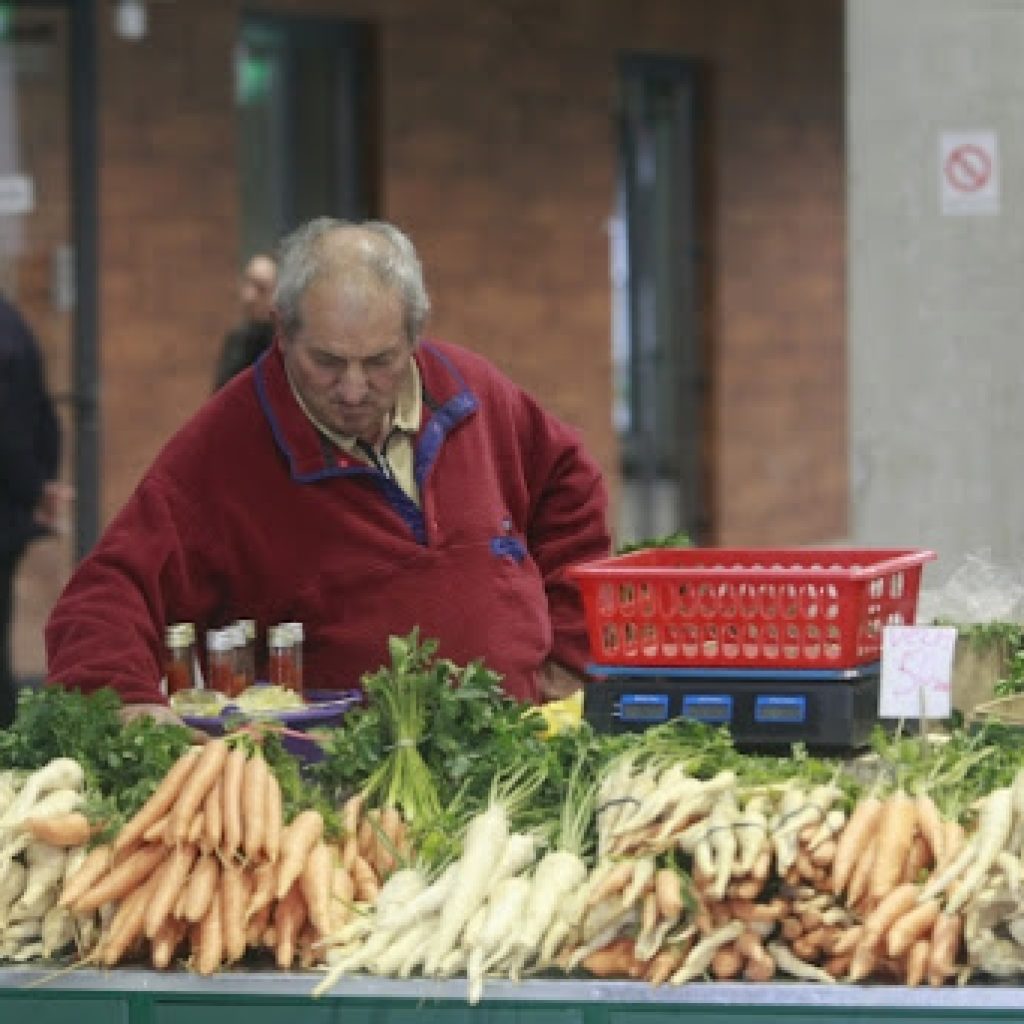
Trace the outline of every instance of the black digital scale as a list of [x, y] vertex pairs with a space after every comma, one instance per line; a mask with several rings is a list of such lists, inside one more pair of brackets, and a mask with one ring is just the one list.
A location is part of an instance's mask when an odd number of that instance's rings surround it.
[[590, 665], [587, 670], [592, 680], [584, 689], [584, 715], [596, 730], [616, 732], [638, 730], [682, 716], [712, 725], [728, 725], [737, 747], [747, 749], [785, 747], [797, 741], [815, 749], [852, 750], [866, 746], [877, 719], [881, 662], [876, 662], [854, 668], [837, 670], [809, 669], [778, 671], [771, 669], [657, 668], [633, 668]]

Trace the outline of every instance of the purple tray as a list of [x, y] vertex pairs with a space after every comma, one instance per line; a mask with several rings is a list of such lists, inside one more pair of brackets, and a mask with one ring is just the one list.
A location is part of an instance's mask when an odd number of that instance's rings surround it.
[[304, 695], [309, 703], [306, 708], [248, 712], [228, 703], [217, 716], [183, 715], [183, 720], [187, 725], [212, 735], [222, 735], [229, 719], [241, 718], [251, 721], [268, 721], [280, 723], [288, 730], [282, 736], [284, 746], [297, 756], [309, 761], [318, 759], [320, 748], [315, 739], [300, 734], [317, 727], [328, 727], [339, 724], [347, 711], [362, 701], [361, 691], [309, 691]]

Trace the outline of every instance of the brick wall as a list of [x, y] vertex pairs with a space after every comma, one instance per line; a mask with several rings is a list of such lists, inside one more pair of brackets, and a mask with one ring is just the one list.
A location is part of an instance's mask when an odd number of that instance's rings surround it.
[[[711, 363], [708, 460], [716, 539], [720, 543], [783, 544], [843, 536], [846, 518], [842, 0], [599, 0], [507, 0], [478, 4], [457, 0], [268, 0], [260, 9], [374, 21], [381, 31], [382, 214], [407, 228], [421, 250], [435, 303], [434, 333], [479, 349], [579, 428], [614, 482], [618, 457], [611, 422], [610, 314], [606, 225], [613, 203], [615, 62], [623, 50], [675, 53], [701, 61], [709, 82], [706, 166], [707, 337]], [[233, 286], [239, 255], [231, 64], [239, 3], [181, 0], [150, 6], [150, 35], [140, 44], [124, 43], [101, 25], [103, 488], [105, 516], [114, 512], [168, 434], [205, 399], [220, 334], [236, 313]]]

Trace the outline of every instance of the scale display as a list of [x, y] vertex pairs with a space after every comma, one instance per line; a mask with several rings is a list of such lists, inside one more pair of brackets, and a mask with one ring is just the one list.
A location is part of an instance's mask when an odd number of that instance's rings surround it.
[[618, 716], [623, 722], [638, 723], [646, 723], [667, 721], [669, 717], [669, 698], [667, 694], [644, 694], [630, 693], [621, 695], [618, 707]]
[[682, 700], [682, 713], [684, 717], [711, 724], [721, 724], [730, 722], [733, 717], [733, 698], [729, 695], [685, 694]]
[[755, 721], [761, 723], [780, 723], [797, 724], [805, 722], [807, 718], [807, 697], [803, 695], [780, 696], [764, 695], [758, 695], [755, 700], [754, 713]]

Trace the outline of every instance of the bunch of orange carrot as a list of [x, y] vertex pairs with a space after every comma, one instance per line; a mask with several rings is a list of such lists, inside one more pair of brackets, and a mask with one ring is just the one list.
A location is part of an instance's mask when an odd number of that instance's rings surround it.
[[289, 825], [284, 822], [280, 785], [258, 748], [249, 754], [244, 745], [220, 738], [186, 752], [169, 772], [149, 800], [109, 844], [96, 847], [65, 885], [59, 902], [77, 914], [100, 909], [106, 920], [90, 959], [110, 967], [128, 956], [147, 956], [155, 968], [166, 968], [178, 956], [187, 956], [196, 971], [206, 976], [241, 959], [249, 947], [270, 949], [280, 969], [312, 964], [317, 958], [316, 943], [344, 920], [354, 889], [351, 877], [340, 865], [335, 849], [323, 840], [323, 817], [315, 810], [302, 810]]
[[930, 796], [923, 792], [912, 796], [899, 789], [883, 800], [873, 793], [859, 801], [837, 843], [831, 876], [831, 888], [857, 915], [861, 922], [848, 930], [834, 951], [839, 956], [849, 956], [848, 979], [855, 982], [880, 974], [910, 986], [922, 984], [943, 985], [956, 971], [956, 960], [962, 932], [962, 915], [944, 909], [939, 899], [921, 884], [929, 873], [940, 875], [960, 854], [965, 842], [963, 828], [955, 821], [943, 819]]

